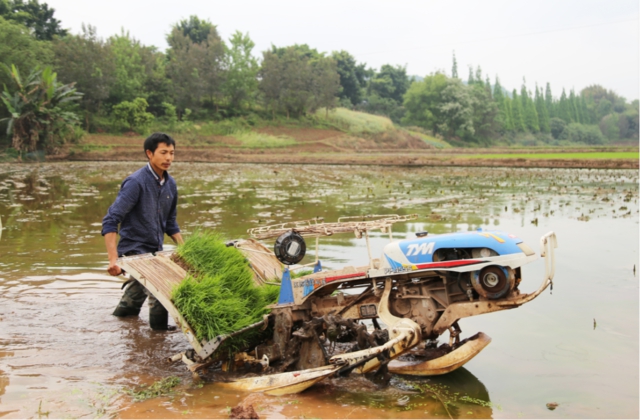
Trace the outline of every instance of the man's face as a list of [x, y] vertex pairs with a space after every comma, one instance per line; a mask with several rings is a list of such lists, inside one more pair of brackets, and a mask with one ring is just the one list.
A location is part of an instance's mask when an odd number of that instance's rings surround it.
[[150, 164], [152, 168], [157, 174], [161, 175], [165, 171], [169, 169], [174, 158], [175, 149], [173, 145], [169, 145], [165, 143], [159, 143], [157, 148], [154, 153], [147, 149], [146, 153], [149, 159]]

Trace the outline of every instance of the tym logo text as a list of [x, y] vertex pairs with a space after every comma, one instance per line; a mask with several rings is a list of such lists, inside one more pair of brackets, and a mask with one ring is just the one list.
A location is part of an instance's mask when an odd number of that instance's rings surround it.
[[430, 242], [432, 243], [428, 243], [414, 244], [408, 245], [408, 249], [407, 256], [415, 256], [420, 254], [422, 255], [429, 254], [433, 253], [435, 242]]

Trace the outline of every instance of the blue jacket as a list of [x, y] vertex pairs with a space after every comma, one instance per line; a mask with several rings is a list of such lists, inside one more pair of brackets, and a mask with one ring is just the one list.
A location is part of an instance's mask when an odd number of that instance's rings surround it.
[[163, 250], [164, 233], [170, 236], [180, 232], [176, 219], [177, 213], [177, 201], [178, 195], [176, 182], [165, 170], [164, 177], [165, 181], [162, 186], [148, 165], [128, 176], [123, 182], [121, 188], [115, 201], [110, 207], [102, 222], [102, 235], [112, 232], [118, 232], [118, 225], [120, 225], [120, 239], [117, 249], [119, 255], [149, 253]]

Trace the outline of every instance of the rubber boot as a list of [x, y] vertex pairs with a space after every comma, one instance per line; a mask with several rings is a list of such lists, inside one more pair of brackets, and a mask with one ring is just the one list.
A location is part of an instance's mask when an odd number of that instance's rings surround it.
[[152, 330], [160, 330], [162, 331], [169, 330], [168, 323], [168, 312], [157, 299], [153, 296], [149, 294], [149, 320], [150, 326]]
[[123, 295], [118, 305], [112, 315], [119, 317], [134, 316], [138, 316], [141, 308], [147, 296], [144, 286], [136, 280], [132, 280], [130, 284], [126, 287]]

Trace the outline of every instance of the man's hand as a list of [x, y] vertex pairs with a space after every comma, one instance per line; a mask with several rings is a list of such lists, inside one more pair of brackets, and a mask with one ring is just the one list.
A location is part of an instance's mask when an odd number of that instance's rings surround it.
[[107, 270], [109, 274], [113, 276], [117, 276], [123, 274], [124, 271], [115, 263], [110, 263], [108, 268]]
[[172, 240], [178, 245], [185, 243], [180, 232], [177, 233], [171, 236]]
[[123, 273], [123, 271], [117, 264], [117, 244], [116, 246], [117, 235], [115, 232], [111, 232], [104, 235], [108, 256], [109, 261], [109, 265], [107, 270], [109, 274], [113, 276], [117, 276]]

